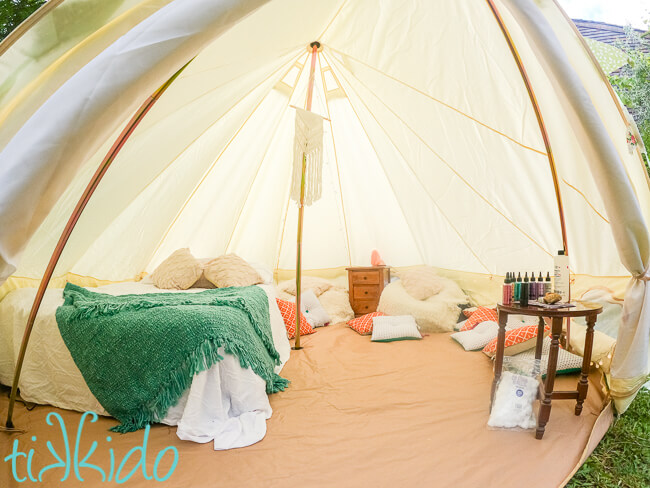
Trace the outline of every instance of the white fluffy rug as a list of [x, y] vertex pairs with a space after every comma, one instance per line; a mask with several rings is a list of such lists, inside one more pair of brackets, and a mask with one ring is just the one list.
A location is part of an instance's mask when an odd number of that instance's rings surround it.
[[413, 315], [421, 331], [427, 333], [452, 331], [457, 322], [460, 311], [459, 304], [467, 303], [468, 299], [458, 284], [452, 280], [443, 277], [439, 278], [445, 283], [441, 292], [425, 300], [418, 300], [406, 292], [400, 280], [390, 283], [382, 293], [378, 307], [378, 311], [391, 315]]

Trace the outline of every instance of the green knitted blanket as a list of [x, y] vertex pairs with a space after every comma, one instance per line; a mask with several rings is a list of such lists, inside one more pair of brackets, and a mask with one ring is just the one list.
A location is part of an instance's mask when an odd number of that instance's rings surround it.
[[208, 369], [223, 358], [216, 351], [223, 345], [226, 352], [238, 357], [242, 368], [249, 367], [266, 382], [267, 393], [273, 393], [285, 389], [289, 381], [275, 374], [273, 367], [279, 363], [279, 355], [274, 346], [270, 325], [268, 302], [265, 292], [257, 286], [208, 290], [197, 293], [169, 293], [114, 296], [92, 292], [68, 282], [63, 293], [65, 301], [55, 313], [61, 335], [91, 391], [105, 409], [122, 423], [110, 430], [118, 432], [130, 432], [162, 419], [170, 407], [176, 404], [197, 373]]

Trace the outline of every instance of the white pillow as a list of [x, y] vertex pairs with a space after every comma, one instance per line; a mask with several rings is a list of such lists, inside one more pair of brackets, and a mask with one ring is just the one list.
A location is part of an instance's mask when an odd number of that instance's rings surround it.
[[320, 303], [318, 299], [312, 290], [305, 290], [301, 295], [301, 309], [307, 321], [314, 327], [321, 327], [330, 323], [331, 321], [330, 317], [327, 312]]
[[[472, 351], [481, 349], [498, 336], [498, 323], [493, 321], [485, 321], [476, 325], [474, 329], [458, 332], [451, 335], [452, 339], [456, 340], [466, 351]], [[522, 326], [516, 320], [511, 324], [509, 320], [506, 326], [506, 332]], [[465, 322], [460, 322], [461, 326]]]
[[373, 330], [371, 340], [377, 342], [388, 342], [413, 339], [421, 339], [422, 337], [414, 318], [408, 314], [401, 316], [379, 316], [373, 318]]
[[485, 321], [480, 323], [473, 329], [465, 331], [457, 332], [451, 335], [451, 338], [458, 342], [466, 351], [470, 351], [479, 350], [486, 346], [490, 341], [497, 337], [499, 327], [497, 323], [493, 321]]

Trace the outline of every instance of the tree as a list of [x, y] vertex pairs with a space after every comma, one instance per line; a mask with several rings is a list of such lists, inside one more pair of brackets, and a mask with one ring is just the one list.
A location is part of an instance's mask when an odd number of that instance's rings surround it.
[[0, 41], [2, 40], [16, 27], [42, 5], [44, 4], [46, 0], [0, 0]]
[[[630, 27], [627, 32], [627, 41], [619, 46], [627, 55], [628, 63], [622, 70], [620, 76], [611, 76], [610, 81], [624, 103], [630, 110], [637, 124], [642, 139], [646, 148], [650, 149], [650, 54], [642, 52], [638, 47], [643, 42], [648, 44], [647, 33], [642, 36]], [[647, 157], [645, 157], [646, 167], [650, 175], [650, 167]]]

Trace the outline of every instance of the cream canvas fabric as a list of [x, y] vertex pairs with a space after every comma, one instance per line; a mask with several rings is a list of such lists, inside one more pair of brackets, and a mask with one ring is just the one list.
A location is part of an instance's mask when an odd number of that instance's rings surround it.
[[289, 203], [296, 107], [304, 107], [309, 77], [309, 42], [318, 41], [312, 112], [323, 116], [322, 196], [304, 216], [303, 268], [328, 271], [366, 264], [375, 248], [391, 266], [431, 265], [457, 280], [484, 304], [498, 300], [498, 284], [507, 270], [551, 270], [553, 256], [566, 240], [574, 281], [585, 289], [595, 284], [629, 281], [612, 368], [612, 392], [621, 411], [650, 370], [649, 344], [650, 188], [638, 151], [629, 152], [625, 138], [631, 124], [576, 31], [554, 0], [493, 0], [526, 71], [546, 129], [548, 148], [515, 59], [487, 0], [413, 0], [406, 9], [400, 1], [199, 0], [54, 1], [0, 46], [0, 206], [0, 282], [0, 297], [18, 286], [35, 286], [81, 193], [134, 112], [188, 61], [192, 61], [144, 117], [94, 193], [69, 240], [56, 272], [57, 286], [72, 278], [85, 285], [137, 279], [153, 270], [176, 249], [189, 246], [196, 256], [235, 253], [279, 273], [295, 269], [297, 208]]
[[191, 287], [201, 278], [203, 270], [199, 261], [193, 256], [188, 248], [184, 248], [176, 251], [160, 264], [153, 273], [151, 278], [155, 286], [162, 289], [175, 289], [184, 290]]
[[210, 261], [203, 266], [203, 273], [206, 279], [218, 288], [250, 286], [263, 283], [263, 279], [255, 269], [243, 259], [235, 254], [227, 254], [214, 259]]

